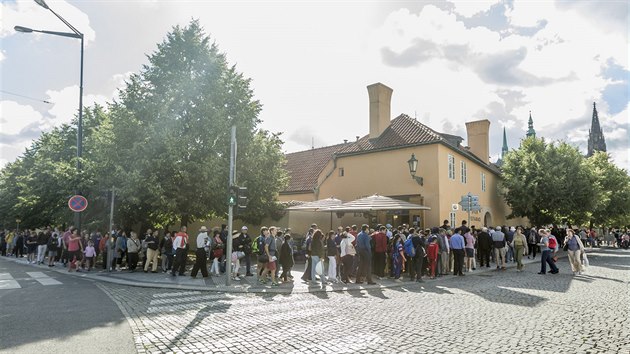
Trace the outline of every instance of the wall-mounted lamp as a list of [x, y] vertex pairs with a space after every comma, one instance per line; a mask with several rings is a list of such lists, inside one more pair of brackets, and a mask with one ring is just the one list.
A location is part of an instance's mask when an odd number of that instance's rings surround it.
[[409, 170], [412, 177], [418, 184], [422, 186], [423, 184], [423, 177], [416, 176], [417, 169], [418, 165], [418, 161], [415, 156], [416, 155], [412, 153], [411, 158], [407, 161], [409, 166]]

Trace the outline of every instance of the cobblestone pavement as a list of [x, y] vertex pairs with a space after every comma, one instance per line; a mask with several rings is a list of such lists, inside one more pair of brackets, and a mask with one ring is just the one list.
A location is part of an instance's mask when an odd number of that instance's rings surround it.
[[630, 353], [630, 251], [603, 249], [589, 253], [590, 267], [583, 275], [572, 276], [566, 259], [559, 260], [560, 274], [537, 275], [539, 264], [529, 264], [521, 274], [513, 270], [458, 277], [422, 284], [410, 283], [398, 288], [337, 292], [286, 294], [230, 294], [190, 291], [136, 288], [113, 284], [99, 284], [118, 304], [128, 318], [139, 353], [173, 352], [178, 353], [217, 352], [252, 353], [402, 352], [443, 353]]

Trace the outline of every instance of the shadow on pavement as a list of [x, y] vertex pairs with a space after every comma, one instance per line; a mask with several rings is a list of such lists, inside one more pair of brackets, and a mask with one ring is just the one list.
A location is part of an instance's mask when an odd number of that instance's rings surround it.
[[[55, 273], [50, 273], [44, 268], [25, 269], [13, 263], [0, 262], [0, 273], [10, 273], [23, 288], [0, 290], [0, 350], [17, 351], [19, 346], [30, 344], [38, 348], [38, 352], [55, 351], [66, 343], [83, 343], [82, 339], [75, 338], [86, 332], [105, 336], [107, 332], [118, 335], [111, 329], [123, 325], [122, 329], [128, 333], [128, 341], [123, 338], [118, 338], [120, 344], [114, 343], [115, 338], [104, 338], [97, 344], [92, 343], [92, 347], [102, 349], [103, 343], [114, 352], [130, 350], [122, 344], [134, 345], [126, 319], [114, 302], [92, 282], [74, 277], [65, 277]], [[58, 285], [44, 286], [29, 277], [25, 272], [42, 272], [63, 283]], [[81, 351], [89, 347], [91, 341], [87, 336], [85, 342], [86, 348], [73, 348]], [[96, 328], [105, 332], [95, 332]], [[53, 343], [45, 344], [52, 339]]]

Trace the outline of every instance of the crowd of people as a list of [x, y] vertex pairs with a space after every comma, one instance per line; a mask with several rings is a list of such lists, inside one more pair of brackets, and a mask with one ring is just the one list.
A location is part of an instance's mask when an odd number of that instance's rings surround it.
[[[325, 232], [313, 223], [303, 239], [299, 250], [289, 229], [282, 230], [277, 227], [262, 227], [257, 237], [250, 237], [247, 225], [232, 233], [232, 254], [226, 255], [227, 229], [225, 225], [210, 230], [203, 225], [197, 233], [194, 263], [189, 275], [194, 278], [200, 272], [202, 277], [219, 276], [231, 267], [232, 280], [239, 281], [245, 276], [257, 276], [259, 283], [277, 286], [282, 282], [293, 282], [292, 270], [296, 255], [304, 255], [307, 265], [301, 281], [308, 282], [374, 284], [374, 276], [378, 279], [391, 278], [398, 282], [407, 277], [410, 281], [422, 282], [424, 277], [433, 278], [452, 274], [460, 277], [481, 267], [491, 267], [491, 263], [500, 271], [506, 270], [507, 263], [516, 263], [517, 272], [523, 271], [523, 257], [534, 258], [540, 253], [540, 274], [555, 274], [559, 272], [556, 262], [558, 249], [563, 248], [568, 254], [572, 272], [579, 275], [589, 263], [584, 249], [606, 243], [610, 246], [628, 249], [630, 245], [630, 229], [611, 229], [609, 235], [615, 238], [613, 242], [602, 238], [593, 230], [554, 227], [530, 228], [519, 227], [469, 228], [464, 221], [460, 227], [451, 228], [446, 219], [441, 226], [422, 230], [404, 224], [394, 229], [390, 224], [371, 227], [367, 225], [342, 227]], [[82, 232], [71, 226], [64, 231], [49, 227], [39, 230], [7, 231], [0, 232], [0, 251], [3, 256], [27, 257], [29, 263], [53, 267], [59, 264], [71, 271], [90, 271], [98, 265], [105, 271], [120, 271], [169, 272], [174, 276], [184, 276], [189, 258], [189, 236], [185, 226], [178, 231], [166, 231], [163, 236], [156, 230], [149, 229], [140, 235], [133, 231], [128, 232], [119, 228], [108, 233]], [[256, 263], [256, 272], [252, 271]]]

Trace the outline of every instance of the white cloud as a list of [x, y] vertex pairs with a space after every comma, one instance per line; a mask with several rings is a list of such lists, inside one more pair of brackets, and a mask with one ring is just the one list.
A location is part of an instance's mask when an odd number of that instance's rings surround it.
[[30, 146], [34, 136], [33, 132], [40, 130], [43, 122], [43, 116], [31, 106], [27, 105], [22, 105], [13, 101], [4, 100], [0, 102], [0, 166], [4, 166], [7, 162], [12, 161], [23, 152], [26, 147]]
[[476, 14], [489, 10], [492, 6], [500, 2], [500, 0], [473, 0], [475, 1], [467, 0], [450, 0], [448, 1], [454, 4], [454, 11], [461, 15], [465, 17], [471, 17]]
[[[79, 89], [77, 85], [66, 87], [58, 91], [52, 90], [47, 90], [48, 100], [54, 104], [48, 112], [51, 116], [50, 125], [55, 126], [66, 123], [70, 123], [78, 113]], [[96, 103], [104, 106], [110, 98], [103, 95], [84, 95], [83, 100], [83, 107], [90, 106]]]
[[[0, 28], [0, 39], [18, 33], [14, 30], [14, 26], [19, 26], [28, 27], [39, 30], [44, 30], [66, 32], [72, 31], [52, 13], [37, 4], [33, 1], [17, 1], [15, 2], [3, 2], [0, 5], [0, 13], [2, 13]], [[50, 7], [78, 30], [83, 33], [86, 45], [95, 40], [95, 31], [91, 28], [89, 18], [86, 14], [66, 1], [59, 0], [47, 3]], [[35, 33], [31, 33], [38, 39], [43, 34]]]
[[6, 59], [5, 51], [4, 50], [0, 50], [0, 62], [1, 62], [5, 59]]
[[41, 124], [43, 116], [30, 105], [22, 105], [13, 101], [0, 101], [0, 131], [2, 134], [13, 135], [19, 134], [23, 129], [29, 126]]

